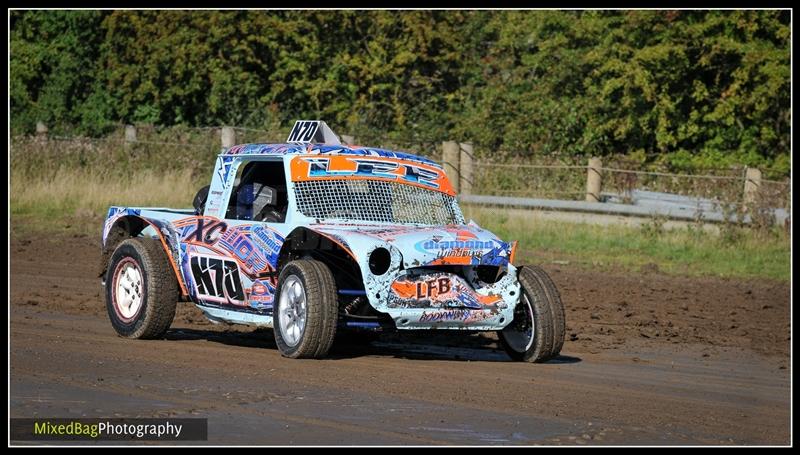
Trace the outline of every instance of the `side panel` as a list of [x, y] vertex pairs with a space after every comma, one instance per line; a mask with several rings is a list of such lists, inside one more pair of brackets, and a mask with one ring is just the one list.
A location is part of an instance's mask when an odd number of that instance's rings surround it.
[[169, 254], [183, 293], [197, 303], [211, 319], [269, 325], [278, 278], [278, 257], [287, 235], [295, 225], [293, 194], [289, 193], [289, 209], [284, 223], [269, 223], [224, 219], [235, 182], [238, 169], [249, 161], [282, 161], [288, 174], [288, 163], [281, 157], [244, 157], [235, 155], [219, 155], [213, 174], [204, 213], [196, 216], [193, 209], [177, 210], [162, 208], [143, 208], [111, 207], [103, 232], [104, 245], [113, 225], [126, 217], [135, 217], [148, 225], [147, 229], [139, 229], [143, 224], [139, 223], [134, 233], [159, 238]]
[[104, 227], [103, 246], [113, 226], [127, 217], [142, 220], [148, 227], [141, 234], [158, 238], [168, 253], [183, 293], [197, 303], [213, 307], [221, 307], [231, 310], [258, 313], [271, 313], [278, 273], [277, 269], [278, 256], [286, 235], [286, 225], [223, 220], [215, 217], [188, 215], [191, 210], [179, 211], [163, 209], [112, 207]]
[[180, 240], [180, 270], [186, 281], [190, 296], [200, 305], [236, 311], [264, 314], [271, 313], [278, 279], [278, 256], [285, 239], [285, 233], [280, 230], [280, 226], [271, 226], [265, 223], [248, 223], [203, 216], [182, 218], [173, 223]]

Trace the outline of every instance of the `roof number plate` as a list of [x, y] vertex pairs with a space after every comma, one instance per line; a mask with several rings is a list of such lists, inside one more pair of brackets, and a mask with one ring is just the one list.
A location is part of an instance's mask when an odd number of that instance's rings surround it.
[[334, 144], [340, 144], [339, 138], [327, 125], [324, 121], [314, 120], [297, 120], [294, 125], [287, 140], [288, 143], [305, 144], [313, 143]]
[[296, 143], [311, 143], [319, 127], [319, 121], [304, 121], [300, 120], [295, 122], [293, 127], [287, 140], [287, 142]]

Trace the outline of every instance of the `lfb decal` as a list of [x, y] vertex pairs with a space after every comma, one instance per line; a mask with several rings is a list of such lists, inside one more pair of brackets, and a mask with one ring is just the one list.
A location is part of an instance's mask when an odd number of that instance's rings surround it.
[[505, 305], [500, 295], [482, 295], [477, 293], [460, 277], [444, 273], [435, 273], [416, 276], [401, 276], [391, 284], [390, 289], [388, 306], [392, 308], [455, 307], [479, 309], [499, 308]]
[[237, 262], [218, 257], [206, 256], [193, 256], [190, 260], [192, 273], [195, 283], [197, 296], [202, 300], [224, 304], [243, 305], [245, 300]]
[[446, 277], [442, 277], [425, 281], [416, 282], [416, 299], [436, 299], [438, 296], [446, 294], [450, 292], [452, 285], [450, 279]]

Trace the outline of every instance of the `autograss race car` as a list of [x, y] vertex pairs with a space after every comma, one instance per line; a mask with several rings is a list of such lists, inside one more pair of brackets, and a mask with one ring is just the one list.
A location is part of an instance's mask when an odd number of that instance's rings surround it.
[[508, 243], [463, 217], [453, 189], [440, 164], [412, 154], [367, 147], [344, 145], [323, 121], [297, 121], [286, 143], [236, 145], [218, 155], [210, 184], [197, 192], [192, 209], [110, 207], [102, 235], [102, 278], [110, 321], [119, 335], [130, 338], [158, 338], [164, 336], [174, 319], [177, 301], [191, 301], [212, 321], [272, 327], [279, 353], [290, 358], [323, 358], [327, 354], [338, 331], [443, 329], [498, 332], [500, 342], [512, 359], [540, 363], [558, 355], [563, 345], [565, 329], [564, 310], [556, 286], [540, 267], [514, 265], [516, 242]]

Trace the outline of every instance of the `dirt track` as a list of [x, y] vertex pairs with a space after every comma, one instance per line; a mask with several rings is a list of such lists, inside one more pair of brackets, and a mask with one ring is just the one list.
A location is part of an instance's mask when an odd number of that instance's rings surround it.
[[287, 360], [278, 355], [270, 331], [210, 324], [190, 305], [180, 303], [179, 314], [165, 341], [129, 341], [116, 336], [108, 321], [96, 276], [99, 246], [85, 237], [21, 238], [11, 235], [11, 417], [160, 417], [165, 416], [209, 417], [209, 443], [250, 444], [789, 444], [789, 284], [774, 282], [672, 277], [659, 274], [594, 273], [572, 267], [545, 265], [561, 290], [567, 313], [568, 334], [561, 358], [545, 365], [512, 363], [496, 345], [493, 335], [439, 334], [389, 335], [370, 345], [338, 343], [328, 361]]

